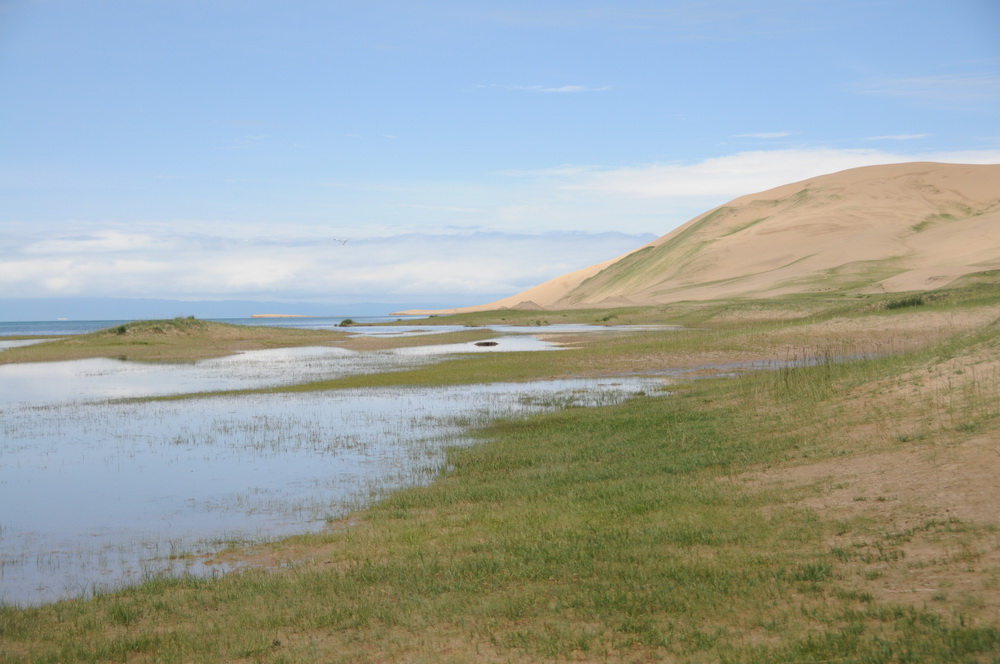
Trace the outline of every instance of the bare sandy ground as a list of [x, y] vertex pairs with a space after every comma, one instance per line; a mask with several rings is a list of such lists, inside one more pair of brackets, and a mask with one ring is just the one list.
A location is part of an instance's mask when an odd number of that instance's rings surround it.
[[[829, 536], [828, 546], [842, 553], [846, 583], [877, 600], [929, 608], [947, 616], [960, 613], [984, 624], [1000, 625], [1000, 435], [990, 422], [1000, 416], [1000, 357], [995, 342], [972, 354], [940, 360], [919, 371], [869, 387], [850, 396], [847, 407], [882, 414], [863, 426], [846, 427], [834, 432], [854, 454], [811, 462], [801, 462], [737, 479], [750, 485], [794, 488], [806, 494], [790, 506], [813, 510], [843, 527]], [[946, 325], [978, 327], [997, 313], [994, 308]], [[916, 316], [899, 331], [919, 330]], [[942, 321], [931, 321], [930, 335]]]
[[[807, 465], [754, 477], [755, 481], [791, 486], [820, 486], [819, 494], [803, 500], [797, 506], [813, 509], [825, 517], [851, 523], [864, 522], [876, 524], [885, 531], [853, 529], [830, 537], [827, 545], [844, 553], [847, 582], [877, 600], [930, 608], [946, 615], [956, 612], [975, 617], [987, 624], [1000, 624], [1000, 501], [1000, 436], [989, 434], [951, 442]], [[975, 538], [966, 534], [978, 529], [983, 533]]]

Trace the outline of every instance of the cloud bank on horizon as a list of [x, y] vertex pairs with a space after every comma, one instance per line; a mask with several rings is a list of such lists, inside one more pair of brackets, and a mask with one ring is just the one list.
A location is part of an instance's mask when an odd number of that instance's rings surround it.
[[0, 0], [0, 122], [6, 129], [0, 140], [0, 298], [137, 297], [335, 302], [437, 302], [443, 307], [476, 304], [507, 296], [569, 271], [616, 257], [735, 197], [846, 168], [903, 161], [1000, 163], [1000, 5], [990, 0], [882, 0], [775, 0], [751, 5], [735, 0], [666, 3], [650, 0], [429, 2], [160, 0], [136, 3], [125, 0]]

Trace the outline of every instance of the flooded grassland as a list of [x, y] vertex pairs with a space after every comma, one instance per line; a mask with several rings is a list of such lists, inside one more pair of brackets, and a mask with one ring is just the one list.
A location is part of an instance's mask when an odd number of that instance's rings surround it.
[[[442, 470], [446, 448], [466, 444], [464, 433], [470, 426], [565, 406], [612, 403], [662, 384], [654, 378], [554, 380], [528, 383], [489, 383], [458, 387], [385, 387], [278, 394], [242, 394], [159, 401], [156, 397], [280, 386], [410, 369], [461, 355], [536, 351], [559, 352], [559, 347], [514, 329], [512, 334], [484, 342], [445, 343], [361, 352], [338, 347], [301, 347], [251, 351], [184, 364], [144, 363], [108, 358], [0, 364], [0, 602], [24, 605], [84, 596], [167, 573], [218, 574], [225, 568], [205, 564], [204, 555], [232, 545], [315, 531], [398, 488], [427, 482]], [[369, 335], [417, 336], [419, 330], [371, 328]]]
[[[38, 540], [5, 553], [4, 587], [95, 597], [86, 601], [12, 600], [33, 607], [0, 606], [0, 659], [16, 662], [87, 661], [212, 662], [418, 661], [591, 662], [994, 662], [1000, 649], [1000, 525], [997, 521], [1000, 424], [1000, 273], [923, 297], [826, 295], [584, 312], [497, 312], [423, 322], [442, 333], [400, 332], [291, 344], [324, 348], [244, 353], [236, 358], [183, 364], [79, 363], [47, 382], [19, 363], [2, 403], [3, 468], [4, 542]], [[100, 340], [115, 358], [141, 347], [151, 359], [192, 347], [127, 333]], [[547, 324], [588, 320], [628, 324], [609, 334]], [[227, 541], [279, 540], [201, 557]], [[533, 327], [533, 335], [512, 337], [491, 324]], [[514, 338], [540, 345], [536, 351], [512, 352]], [[87, 518], [105, 510], [119, 532]], [[227, 344], [204, 341], [205, 358]], [[667, 322], [683, 324], [685, 329], [642, 328]], [[224, 565], [245, 565], [238, 573], [221, 574]], [[119, 592], [92, 593], [122, 583]]]

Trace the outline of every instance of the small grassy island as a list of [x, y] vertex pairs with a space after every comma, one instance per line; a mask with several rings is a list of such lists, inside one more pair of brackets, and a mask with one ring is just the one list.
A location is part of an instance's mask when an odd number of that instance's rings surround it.
[[192, 317], [159, 320], [137, 321], [94, 332], [12, 349], [0, 355], [0, 363], [71, 360], [98, 357], [114, 357], [137, 361], [181, 362], [227, 355], [241, 351], [307, 345], [320, 345], [344, 340], [342, 334], [311, 330], [243, 326], [200, 320]]
[[[401, 491], [323, 532], [218, 556], [247, 562], [246, 570], [217, 578], [158, 578], [113, 593], [32, 608], [0, 607], [0, 658], [5, 662], [774, 662], [997, 662], [1000, 654], [1000, 520], [997, 509], [1000, 462], [1000, 273], [966, 276], [945, 290], [887, 295], [820, 294], [678, 303], [654, 307], [557, 311], [497, 311], [426, 319], [422, 324], [465, 324], [466, 331], [423, 338], [420, 343], [474, 341], [496, 334], [476, 328], [487, 323], [534, 324], [577, 322], [623, 327], [603, 334], [547, 334], [565, 347], [557, 352], [472, 354], [417, 368], [279, 389], [332, 390], [361, 385], [444, 385], [676, 370], [670, 389], [610, 406], [575, 408], [491, 425], [474, 433], [480, 444], [451, 451], [448, 471], [431, 485]], [[102, 332], [3, 351], [0, 363], [104, 356], [175, 363], [251, 349], [306, 345], [339, 345], [362, 350], [415, 341], [353, 338], [348, 330], [312, 331], [243, 327], [182, 319], [129, 324]], [[682, 325], [667, 333], [652, 324]]]

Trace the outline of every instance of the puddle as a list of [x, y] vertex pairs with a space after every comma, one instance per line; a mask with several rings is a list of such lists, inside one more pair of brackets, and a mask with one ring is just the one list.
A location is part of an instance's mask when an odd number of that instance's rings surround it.
[[194, 392], [271, 386], [316, 379], [329, 378], [378, 369], [380, 357], [365, 357], [340, 348], [298, 348], [249, 352], [227, 357], [200, 361], [192, 364], [149, 364], [102, 358], [57, 362], [27, 363], [0, 365], [0, 405], [43, 405], [75, 400], [93, 400], [177, 394]]
[[48, 405], [74, 400], [94, 400], [179, 394], [198, 392], [267, 387], [330, 379], [346, 376], [405, 369], [440, 360], [446, 355], [460, 353], [559, 350], [557, 345], [527, 336], [494, 338], [497, 345], [488, 347], [478, 346], [474, 343], [449, 344], [360, 353], [337, 347], [306, 347], [251, 351], [225, 357], [203, 360], [190, 364], [163, 364], [141, 363], [104, 358], [60, 362], [28, 363], [0, 365], [0, 405]]
[[50, 339], [38, 339], [16, 340], [5, 340], [0, 337], [0, 351], [6, 349], [32, 345], [45, 342], [46, 341], [50, 341]]
[[608, 404], [663, 385], [659, 379], [574, 380], [519, 384], [492, 384], [446, 388], [388, 388], [295, 394], [204, 398], [180, 402], [108, 403], [98, 399], [269, 385], [357, 373], [391, 370], [441, 359], [440, 353], [541, 349], [538, 339], [503, 336], [494, 348], [463, 344], [361, 354], [337, 348], [305, 348], [259, 351], [187, 365], [151, 365], [102, 360], [0, 366], [0, 602], [28, 605], [81, 596], [166, 573], [215, 574], [225, 569], [206, 567], [197, 555], [218, 550], [230, 541], [259, 541], [315, 530], [397, 488], [429, 481], [441, 470], [446, 447], [465, 443], [465, 428], [499, 417], [512, 417], [568, 405]]
[[504, 325], [500, 324], [477, 326], [451, 325], [404, 325], [382, 326], [353, 325], [342, 329], [347, 332], [353, 334], [388, 337], [393, 336], [409, 336], [484, 329], [506, 334], [519, 335], [598, 333], [609, 332], [658, 330], [674, 330], [683, 329], [679, 326], [659, 325], [630, 325], [608, 326], [577, 323], [524, 326]]
[[442, 344], [434, 346], [400, 348], [390, 351], [402, 357], [419, 356], [442, 355], [465, 353], [511, 352], [553, 350], [560, 350], [561, 347], [533, 336], [507, 336], [484, 340], [472, 343], [448, 344]]

